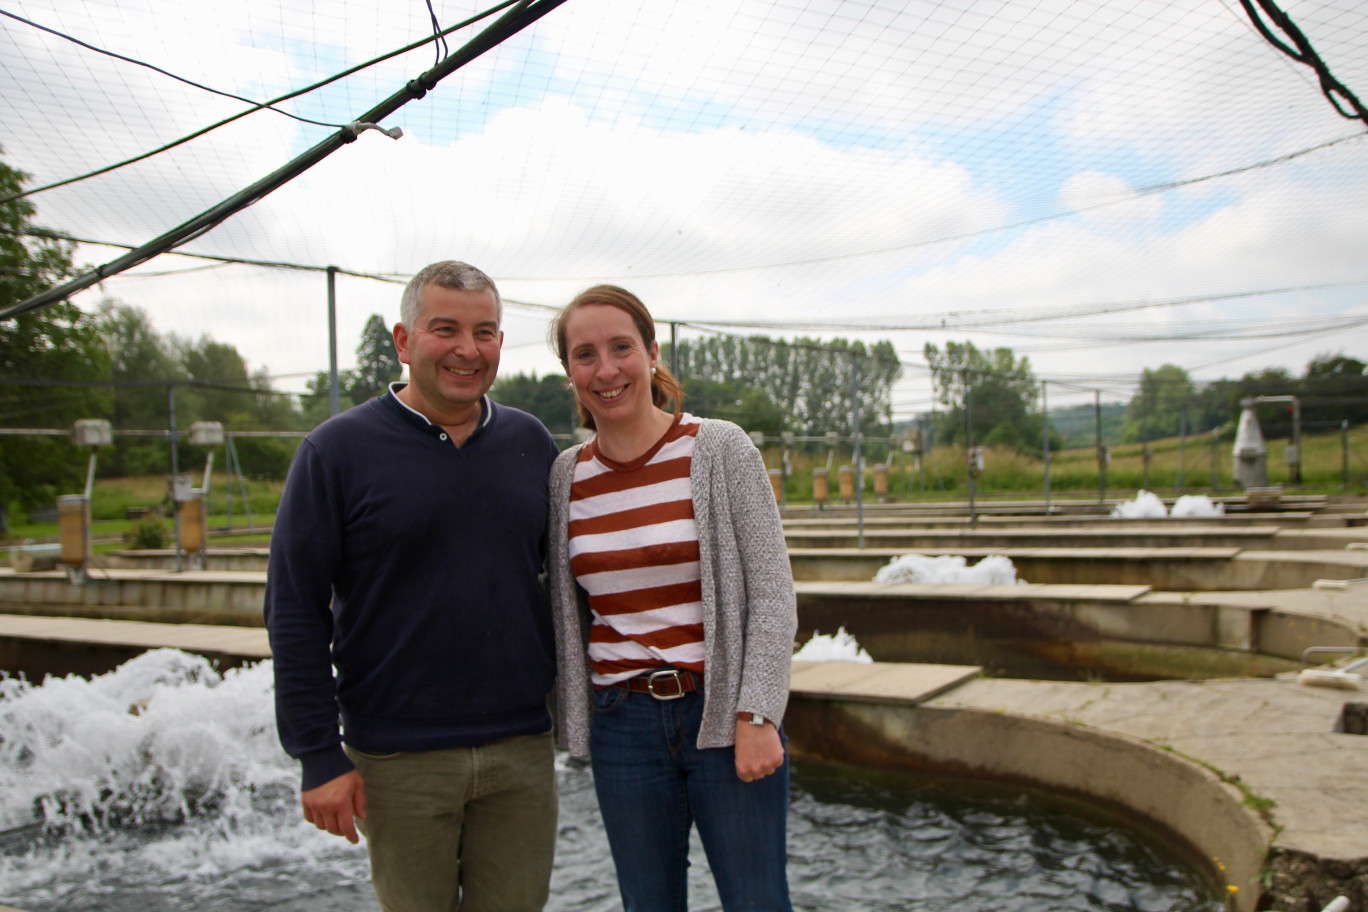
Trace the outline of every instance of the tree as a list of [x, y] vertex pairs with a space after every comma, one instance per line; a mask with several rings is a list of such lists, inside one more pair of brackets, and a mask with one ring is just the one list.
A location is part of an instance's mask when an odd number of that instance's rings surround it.
[[1144, 442], [1178, 435], [1185, 411], [1193, 400], [1196, 388], [1187, 371], [1175, 365], [1166, 364], [1156, 369], [1145, 369], [1142, 373], [1137, 390], [1128, 407], [1123, 435], [1124, 442]]
[[[101, 304], [97, 321], [108, 355], [108, 377], [113, 385], [113, 406], [110, 418], [115, 428], [124, 431], [165, 431], [169, 421], [168, 383], [187, 379], [169, 344], [158, 333], [143, 309], [112, 299], [105, 299]], [[100, 463], [101, 474], [116, 477], [165, 473], [170, 471], [170, 454], [166, 442], [144, 437], [116, 437], [112, 459]]]
[[1356, 424], [1368, 421], [1368, 363], [1340, 354], [1321, 354], [1308, 364], [1301, 386], [1303, 413], [1303, 421], [1309, 424], [1324, 424], [1345, 421]]
[[399, 379], [402, 373], [402, 364], [398, 356], [391, 330], [379, 314], [372, 314], [364, 327], [356, 353], [358, 361], [357, 368], [349, 373], [348, 395], [355, 406], [387, 391], [390, 383]]
[[1040, 447], [1043, 422], [1027, 420], [1034, 410], [1039, 389], [1027, 357], [1017, 358], [1011, 348], [1001, 347], [988, 351], [980, 351], [970, 342], [961, 343], [948, 342], [943, 352], [933, 343], [925, 344], [924, 355], [931, 368], [938, 399], [948, 410], [936, 435], [947, 443], [963, 440], [967, 406], [975, 442], [989, 440], [1027, 450], [1034, 450]]
[[[775, 340], [759, 335], [749, 337], [715, 336], [696, 341], [682, 340], [675, 351], [664, 345], [661, 357], [667, 363], [678, 362], [678, 376], [688, 392], [690, 385], [704, 382], [728, 385], [734, 390], [751, 389], [761, 391], [782, 417], [783, 427], [812, 437], [832, 431], [848, 435], [852, 429], [851, 397], [853, 380], [858, 387], [860, 427], [865, 434], [888, 428], [892, 386], [903, 370], [891, 343], [884, 339], [867, 349], [861, 341], [808, 339]], [[753, 398], [748, 407], [748, 420], [769, 421], [763, 400]]]
[[[355, 369], [338, 371], [339, 407], [344, 410], [387, 392], [390, 382], [400, 379], [402, 366], [395, 347], [392, 332], [379, 314], [372, 314], [363, 328], [356, 352], [358, 364]], [[308, 391], [302, 399], [302, 420], [305, 427], [315, 426], [331, 415], [331, 379], [329, 371], [319, 371], [306, 383]]]
[[177, 393], [178, 425], [195, 420], [219, 421], [226, 426], [240, 426], [252, 423], [254, 399], [247, 391], [252, 389], [245, 360], [233, 345], [215, 341], [205, 334], [193, 345], [180, 344], [179, 359], [189, 379], [199, 384]]
[[784, 413], [763, 389], [718, 381], [690, 379], [682, 383], [686, 395], [685, 406], [689, 412], [699, 417], [717, 418], [732, 421], [748, 431], [758, 431], [770, 436], [777, 436], [784, 428]]
[[[0, 383], [0, 424], [10, 427], [68, 428], [75, 420], [102, 417], [109, 407], [107, 390], [80, 386], [63, 386], [61, 382], [102, 380], [108, 364], [93, 320], [69, 302], [62, 302], [0, 322], [0, 379], [26, 383]], [[75, 494], [80, 488], [86, 456], [63, 437], [25, 435], [0, 437], [0, 531], [7, 530], [7, 506], [14, 505], [28, 509], [51, 504], [55, 495], [63, 490]], [[0, 203], [0, 308], [14, 305], [72, 275], [72, 244], [30, 236], [34, 207], [25, 198]], [[0, 199], [21, 192], [29, 175], [0, 162]], [[36, 381], [53, 385], [30, 385]]]
[[496, 402], [519, 409], [535, 416], [554, 434], [571, 434], [573, 428], [579, 426], [574, 395], [564, 375], [548, 374], [539, 379], [535, 373], [527, 374], [520, 373], [498, 378], [489, 394]]

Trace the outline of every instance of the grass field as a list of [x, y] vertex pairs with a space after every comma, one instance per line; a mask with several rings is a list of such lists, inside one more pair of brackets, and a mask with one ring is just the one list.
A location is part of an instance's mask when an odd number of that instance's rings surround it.
[[[1126, 500], [1142, 488], [1161, 495], [1235, 493], [1231, 441], [1206, 436], [1160, 440], [1150, 444], [1148, 461], [1140, 443], [1112, 447], [1105, 477], [1107, 500]], [[1284, 458], [1285, 441], [1269, 441], [1268, 483], [1311, 493], [1368, 493], [1368, 426], [1302, 437], [1302, 485], [1293, 487]], [[216, 541], [265, 541], [265, 534], [247, 535], [248, 511], [255, 528], [269, 527], [279, 501], [284, 479], [245, 481], [246, 503], [238, 479], [233, 479], [230, 499], [228, 478], [221, 475], [211, 479], [208, 506], [209, 525]], [[898, 500], [962, 500], [969, 494], [963, 447], [939, 447], [916, 465], [909, 454], [894, 451], [888, 473], [891, 496]], [[170, 505], [164, 476], [96, 480], [92, 494], [93, 534], [97, 540], [117, 539], [129, 532], [135, 521], [129, 517], [137, 511]], [[1046, 486], [1043, 455], [1024, 455], [1008, 449], [992, 448], [986, 452], [985, 468], [975, 483], [977, 497], [1042, 496]], [[1084, 496], [1102, 492], [1095, 449], [1081, 448], [1050, 454], [1050, 490], [1059, 494]], [[792, 452], [786, 495], [790, 503], [811, 503], [814, 469], [827, 466], [827, 453]], [[11, 511], [10, 531], [0, 543], [56, 539], [56, 522], [28, 522], [18, 511]], [[874, 465], [889, 459], [888, 446], [876, 443], [866, 451], [865, 498], [874, 498]], [[839, 467], [851, 462], [851, 450], [838, 447], [831, 461], [829, 481], [832, 501], [837, 500]], [[767, 446], [763, 453], [767, 467], [779, 468], [782, 454], [778, 446]], [[227, 540], [217, 533], [230, 528], [237, 534]], [[121, 547], [122, 543], [104, 543], [99, 548]]]
[[[1150, 443], [1148, 460], [1142, 443], [1112, 446], [1104, 479], [1109, 498], [1144, 489], [1160, 494], [1201, 493], [1232, 493], [1239, 490], [1233, 479], [1233, 441], [1206, 436], [1164, 439]], [[1368, 427], [1302, 437], [1302, 466], [1300, 490], [1310, 493], [1368, 492]], [[899, 500], [965, 499], [969, 490], [964, 447], [939, 447], [924, 457], [919, 467], [909, 453], [894, 452], [889, 469], [890, 492]], [[1046, 477], [1043, 454], [1022, 454], [1006, 448], [987, 449], [984, 469], [976, 480], [976, 494], [984, 497], [1044, 494]], [[1101, 491], [1096, 450], [1090, 446], [1050, 454], [1049, 477], [1051, 492], [1086, 494]], [[828, 466], [827, 453], [790, 453], [791, 475], [786, 489], [789, 502], [811, 502], [813, 469]], [[1293, 488], [1284, 455], [1286, 441], [1268, 442], [1268, 484]], [[890, 458], [886, 445], [874, 445], [866, 452], [865, 497], [873, 496], [873, 466]], [[838, 467], [851, 463], [851, 450], [839, 447], [831, 461], [829, 484], [834, 500], [838, 483]], [[779, 468], [782, 456], [779, 447], [766, 447], [765, 462], [771, 468]]]

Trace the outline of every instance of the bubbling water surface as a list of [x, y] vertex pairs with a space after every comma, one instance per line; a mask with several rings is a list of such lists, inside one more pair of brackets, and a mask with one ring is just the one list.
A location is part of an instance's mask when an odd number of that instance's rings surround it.
[[[189, 908], [230, 912], [374, 912], [378, 907], [369, 884], [365, 851], [304, 823], [298, 810], [298, 766], [280, 751], [274, 727], [270, 662], [218, 674], [206, 660], [174, 650], [156, 650], [98, 678], [50, 678], [40, 685], [0, 678], [0, 902], [36, 912], [174, 912]], [[1153, 839], [1085, 811], [1061, 809], [1045, 798], [967, 785], [963, 788], [800, 765], [794, 771], [790, 818], [790, 872], [795, 908], [802, 910], [939, 910], [1215, 912], [1224, 908], [1212, 888]], [[621, 908], [588, 770], [560, 763], [560, 829], [550, 911], [589, 912]], [[691, 852], [691, 908], [720, 909], [703, 854], [696, 841]]]

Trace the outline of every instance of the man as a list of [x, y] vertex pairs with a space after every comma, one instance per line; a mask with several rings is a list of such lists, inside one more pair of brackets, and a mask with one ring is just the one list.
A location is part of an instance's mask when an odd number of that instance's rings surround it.
[[550, 465], [558, 451], [546, 428], [524, 412], [494, 404], [486, 395], [495, 378], [502, 344], [501, 301], [490, 277], [465, 263], [439, 262], [420, 271], [405, 288], [393, 340], [410, 382], [321, 424], [301, 443], [287, 478], [271, 542], [265, 612], [275, 664], [277, 722], [282, 745], [303, 764], [303, 815], [320, 828], [357, 842], [357, 827], [367, 838], [374, 885], [385, 912], [540, 910], [546, 901], [555, 839], [557, 800], [547, 698], [555, 674], [551, 620], [538, 577], [543, 565]]

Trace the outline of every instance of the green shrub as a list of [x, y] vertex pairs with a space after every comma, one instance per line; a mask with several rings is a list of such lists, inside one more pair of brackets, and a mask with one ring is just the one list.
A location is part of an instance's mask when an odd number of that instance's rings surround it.
[[172, 535], [168, 521], [157, 514], [147, 514], [137, 519], [124, 535], [124, 542], [133, 550], [163, 549], [170, 547]]

